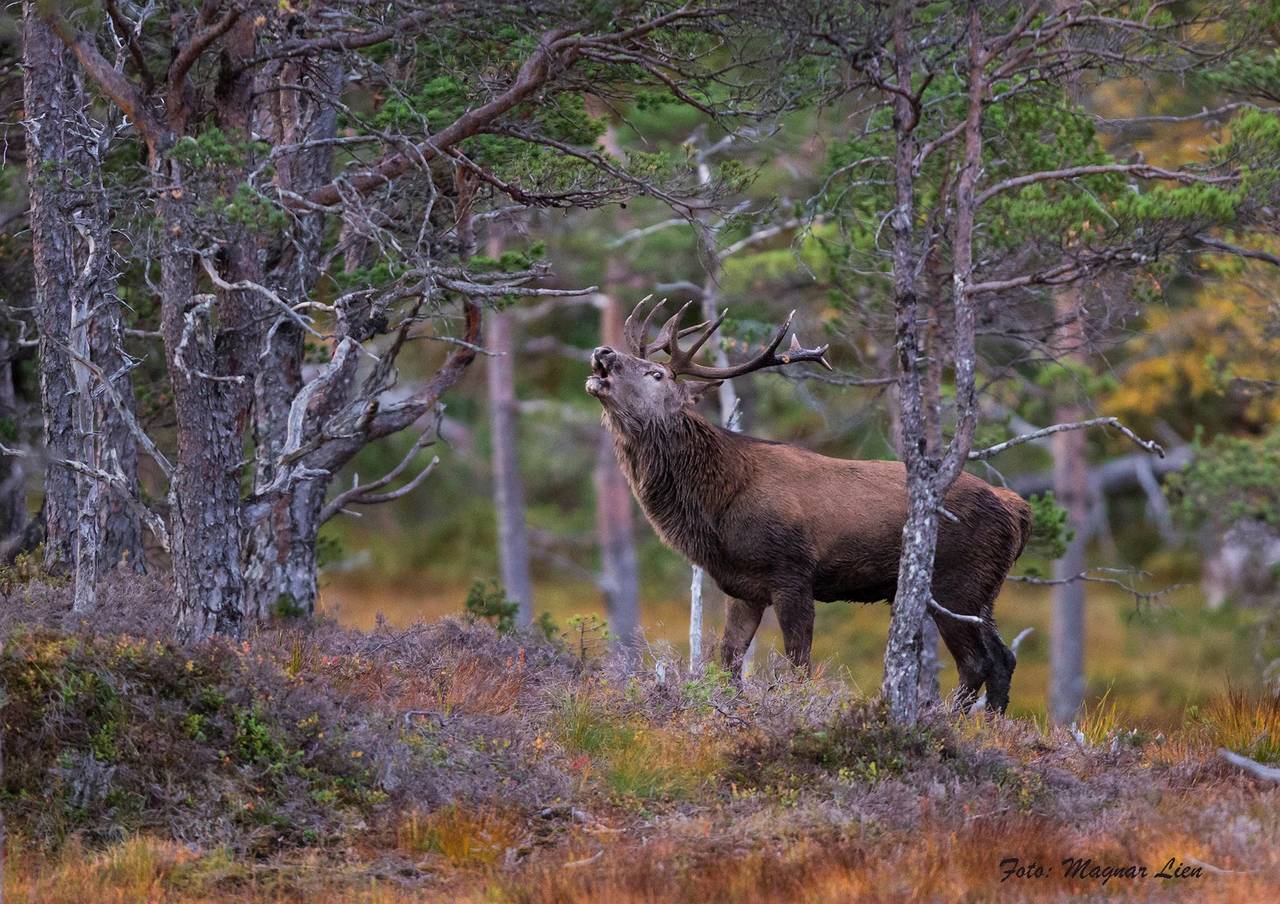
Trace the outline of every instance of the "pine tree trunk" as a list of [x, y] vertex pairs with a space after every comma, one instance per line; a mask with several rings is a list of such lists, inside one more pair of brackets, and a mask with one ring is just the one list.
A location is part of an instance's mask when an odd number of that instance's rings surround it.
[[[1074, 720], [1084, 698], [1085, 584], [1079, 580], [1053, 587], [1053, 611], [1051, 624], [1049, 710], [1054, 721], [1068, 723]], [[1063, 556], [1054, 564], [1055, 579], [1070, 579], [1084, 570], [1088, 522], [1089, 487], [1086, 436], [1083, 431], [1065, 431], [1052, 436], [1054, 491], [1057, 503], [1067, 511], [1067, 525], [1075, 533]], [[1080, 360], [1085, 339], [1078, 289], [1060, 292], [1057, 304], [1060, 327], [1056, 347], [1066, 350], [1067, 360]], [[1065, 423], [1080, 420], [1084, 413], [1080, 405], [1070, 402], [1055, 410], [1054, 422]]]
[[[594, 475], [597, 525], [601, 554], [602, 581], [610, 630], [624, 651], [631, 656], [637, 655], [640, 636], [638, 563], [635, 549], [631, 491], [617, 462], [612, 437], [602, 428], [598, 434]], [[623, 312], [617, 300], [611, 295], [606, 298], [601, 314], [601, 333], [604, 344], [623, 346]]]
[[[132, 389], [121, 351], [120, 314], [110, 230], [110, 210], [102, 183], [100, 154], [83, 77], [70, 51], [36, 15], [34, 3], [26, 4], [24, 102], [28, 115], [28, 170], [42, 402], [48, 459], [46, 478], [46, 567], [57, 573], [75, 568], [77, 602], [89, 606], [98, 574], [123, 562], [143, 569], [141, 525], [135, 509], [93, 477], [60, 463], [70, 459], [122, 476], [125, 489], [137, 493], [137, 447], [117, 403], [97, 385], [86, 361], [108, 377], [127, 410], [133, 407]], [[80, 539], [90, 548], [76, 549]]]
[[[318, 477], [305, 479], [246, 516], [244, 545], [245, 612], [248, 619], [265, 620], [275, 613], [312, 615], [318, 598], [316, 547], [320, 527], [319, 518], [329, 481]], [[266, 333], [253, 393], [254, 491], [263, 492], [276, 478], [276, 463], [285, 445], [290, 408], [303, 384], [304, 332], [295, 321], [274, 311], [277, 320]], [[336, 61], [325, 66], [302, 70], [295, 64], [287, 64], [279, 80], [285, 84], [309, 84], [315, 92], [276, 91], [262, 115], [270, 120], [265, 133], [274, 135], [280, 145], [297, 145], [334, 137], [337, 123], [337, 108], [318, 99], [338, 96], [344, 69]], [[324, 237], [326, 218], [322, 213], [308, 212], [296, 215], [294, 231], [282, 242], [271, 280], [281, 286], [281, 298], [303, 301], [311, 292]], [[276, 178], [282, 189], [302, 194], [330, 179], [333, 158], [332, 145], [321, 144], [279, 157]], [[353, 256], [346, 261], [349, 270], [356, 269]]]
[[[240, 479], [248, 390], [243, 374], [235, 369], [244, 362], [221, 342], [215, 344], [214, 307], [220, 300], [211, 295], [195, 295], [195, 263], [183, 237], [187, 230], [181, 205], [172, 188], [183, 183], [178, 165], [161, 163], [165, 189], [157, 206], [163, 236], [167, 239], [160, 252], [162, 330], [176, 418], [176, 464], [169, 491], [171, 546], [175, 587], [177, 633], [181, 640], [199, 640], [215, 634], [238, 638], [242, 625], [243, 578], [240, 557], [241, 496]], [[217, 313], [223, 327], [232, 330], [244, 319], [231, 309], [236, 299], [223, 298]]]
[[[21, 456], [0, 453], [0, 563], [16, 552], [28, 522], [25, 496], [26, 460]], [[13, 447], [18, 439], [19, 411], [13, 376], [15, 358], [20, 348], [9, 337], [0, 332], [0, 444]]]
[[932, 575], [938, 530], [937, 511], [940, 499], [932, 489], [930, 476], [919, 476], [908, 484], [908, 513], [903, 532], [903, 541], [893, 613], [886, 649], [882, 694], [896, 720], [909, 725], [918, 719], [921, 701], [919, 671], [922, 641], [922, 625], [928, 613], [927, 605], [932, 593]]
[[307, 616], [314, 612], [318, 594], [316, 549], [327, 482], [310, 479], [298, 482], [292, 491], [275, 498], [264, 513], [247, 513], [246, 520], [253, 519], [245, 532], [244, 567], [245, 597], [245, 617], [253, 621], [265, 621], [276, 616]]
[[[486, 359], [491, 433], [493, 488], [501, 579], [507, 598], [518, 604], [517, 622], [522, 628], [531, 625], [533, 620], [533, 594], [530, 572], [524, 489], [519, 469], [518, 442], [518, 414], [515, 390], [515, 358], [514, 325], [508, 312], [492, 311], [489, 318], [488, 348], [493, 354]], [[495, 256], [495, 249], [490, 247], [489, 254]]]
[[79, 498], [76, 474], [60, 462], [80, 458], [81, 444], [74, 418], [75, 382], [69, 355], [72, 295], [76, 274], [76, 239], [70, 218], [82, 199], [74, 184], [84, 170], [83, 152], [68, 126], [78, 115], [81, 102], [75, 97], [74, 60], [63, 44], [38, 17], [36, 0], [24, 3], [23, 70], [27, 136], [27, 172], [35, 295], [35, 318], [39, 336], [38, 355], [46, 460], [44, 480], [46, 535], [44, 553], [45, 569], [59, 575], [74, 567]]

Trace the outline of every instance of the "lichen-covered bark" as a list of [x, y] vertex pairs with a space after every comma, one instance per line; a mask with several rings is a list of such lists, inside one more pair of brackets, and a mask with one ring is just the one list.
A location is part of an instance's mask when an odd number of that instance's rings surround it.
[[44, 513], [46, 522], [45, 567], [53, 573], [65, 573], [73, 566], [79, 494], [75, 474], [58, 462], [80, 456], [79, 436], [74, 423], [74, 378], [68, 352], [76, 253], [71, 218], [82, 195], [76, 186], [84, 160], [76, 139], [65, 126], [76, 114], [74, 63], [64, 46], [36, 15], [36, 2], [24, 3], [24, 105], [26, 112], [29, 213], [35, 288], [35, 318], [39, 335], [38, 355], [46, 456]]
[[[246, 520], [243, 550], [246, 617], [261, 620], [275, 612], [312, 613], [316, 602], [316, 546], [328, 480], [318, 477], [302, 480], [251, 510]], [[265, 333], [253, 393], [254, 491], [260, 494], [275, 481], [277, 463], [286, 442], [289, 411], [303, 384], [304, 330], [281, 310], [271, 310], [272, 323]], [[314, 91], [277, 91], [259, 112], [260, 130], [281, 145], [298, 145], [332, 138], [336, 131], [337, 109], [320, 99], [338, 96], [343, 69], [337, 64], [304, 69], [292, 63], [281, 65], [280, 83], [307, 85]], [[292, 230], [272, 256], [277, 263], [265, 277], [290, 304], [306, 299], [312, 289], [327, 220], [322, 213], [306, 212], [295, 215]], [[329, 180], [332, 168], [332, 146], [322, 143], [278, 158], [276, 183], [289, 192], [304, 193]], [[330, 414], [343, 393], [334, 393], [318, 416]]]
[[[78, 598], [88, 604], [97, 574], [122, 562], [143, 568], [141, 526], [136, 511], [92, 477], [62, 464], [69, 459], [123, 476], [123, 488], [137, 492], [137, 452], [135, 442], [116, 403], [98, 389], [89, 364], [111, 379], [124, 406], [132, 406], [132, 393], [120, 348], [120, 305], [115, 295], [116, 271], [110, 240], [110, 213], [102, 183], [98, 124], [91, 120], [83, 76], [72, 54], [36, 14], [36, 4], [27, 2], [24, 13], [24, 105], [26, 110], [28, 177], [43, 420], [46, 440], [45, 565], [54, 573], [76, 569]], [[92, 548], [77, 551], [78, 536]]]

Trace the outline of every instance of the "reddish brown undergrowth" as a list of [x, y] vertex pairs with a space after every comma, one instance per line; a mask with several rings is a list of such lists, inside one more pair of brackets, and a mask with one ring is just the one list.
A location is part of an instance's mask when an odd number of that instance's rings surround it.
[[360, 633], [328, 623], [278, 623], [242, 642], [177, 647], [156, 633], [167, 615], [168, 591], [161, 582], [132, 578], [114, 583], [100, 611], [72, 620], [62, 588], [28, 582], [8, 589], [2, 612], [5, 752], [2, 803], [9, 832], [5, 884], [11, 900], [52, 901], [708, 901], [1052, 901], [1080, 895], [1131, 900], [1265, 901], [1280, 889], [1280, 792], [1227, 766], [1215, 753], [1222, 745], [1261, 759], [1274, 758], [1274, 701], [1238, 692], [1190, 714], [1185, 729], [1165, 737], [1127, 729], [1113, 712], [1093, 715], [1079, 733], [1013, 720], [931, 713], [919, 727], [904, 731], [838, 680], [798, 681], [785, 672], [736, 690], [715, 669], [691, 677], [672, 656], [656, 654], [630, 674], [605, 657], [460, 620]]

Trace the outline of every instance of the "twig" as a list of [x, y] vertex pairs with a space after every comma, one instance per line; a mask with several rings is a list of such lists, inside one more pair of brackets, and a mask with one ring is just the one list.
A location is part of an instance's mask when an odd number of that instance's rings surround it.
[[[1079, 582], [1106, 584], [1118, 587], [1133, 597], [1137, 603], [1148, 602], [1170, 593], [1185, 585], [1176, 583], [1152, 592], [1141, 591], [1119, 579], [1092, 575], [1086, 570], [1069, 577], [1053, 579], [1022, 575], [1009, 575], [1006, 580], [1040, 586], [1059, 586]], [[1116, 573], [1131, 573], [1120, 569], [1111, 569], [1097, 568], [1092, 571], [1108, 571]]]
[[957, 613], [943, 606], [934, 599], [930, 598], [929, 603], [930, 607], [936, 611], [957, 620], [983, 625], [987, 624], [987, 620], [979, 616], [970, 615]]
[[1257, 778], [1267, 781], [1280, 783], [1280, 768], [1265, 765], [1250, 758], [1233, 752], [1225, 748], [1219, 748], [1219, 755], [1229, 763], [1242, 769]]
[[597, 861], [603, 856], [604, 850], [602, 849], [590, 857], [565, 863], [563, 868], [568, 869], [573, 869], [587, 866]]
[[1057, 424], [1015, 437], [984, 449], [970, 451], [968, 455], [969, 461], [982, 461], [995, 456], [1010, 448], [1037, 440], [1064, 431], [1084, 429], [1099, 426], [1109, 426], [1117, 429], [1141, 448], [1162, 458], [1166, 455], [1161, 445], [1151, 440], [1144, 440], [1114, 417], [1102, 417], [1078, 422]]

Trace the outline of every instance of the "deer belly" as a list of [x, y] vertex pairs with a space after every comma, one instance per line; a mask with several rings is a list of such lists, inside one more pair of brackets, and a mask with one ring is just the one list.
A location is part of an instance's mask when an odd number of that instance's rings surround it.
[[847, 553], [819, 563], [814, 580], [814, 599], [821, 601], [840, 601], [873, 602], [892, 598], [896, 589], [897, 567], [896, 558], [855, 553]]

